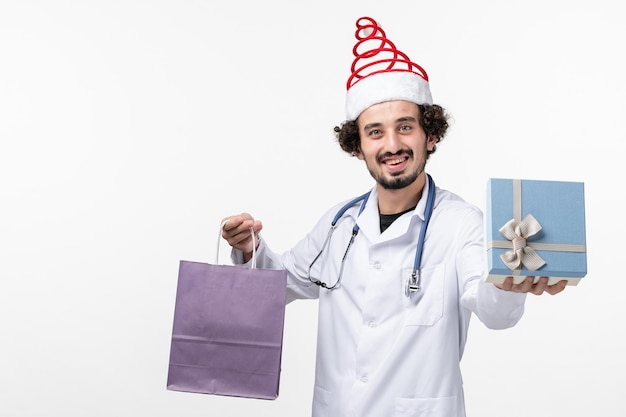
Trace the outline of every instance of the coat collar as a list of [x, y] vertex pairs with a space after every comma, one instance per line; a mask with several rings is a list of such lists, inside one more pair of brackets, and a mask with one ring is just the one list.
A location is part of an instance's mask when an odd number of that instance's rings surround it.
[[[380, 231], [380, 223], [378, 204], [378, 197], [377, 188], [373, 187], [369, 198], [363, 211], [356, 220], [361, 232], [373, 243], [378, 243], [394, 239], [406, 234], [409, 230], [412, 223], [418, 221], [423, 222], [430, 182], [426, 181], [421, 197], [415, 209], [411, 212], [409, 212], [399, 218], [382, 234]], [[357, 216], [358, 209], [351, 213], [352, 216]]]

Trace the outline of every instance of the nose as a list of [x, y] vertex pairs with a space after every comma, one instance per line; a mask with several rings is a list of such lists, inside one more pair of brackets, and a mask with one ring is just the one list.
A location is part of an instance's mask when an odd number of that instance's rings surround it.
[[390, 153], [394, 154], [401, 150], [402, 148], [399, 134], [394, 130], [390, 130], [385, 137], [385, 150]]

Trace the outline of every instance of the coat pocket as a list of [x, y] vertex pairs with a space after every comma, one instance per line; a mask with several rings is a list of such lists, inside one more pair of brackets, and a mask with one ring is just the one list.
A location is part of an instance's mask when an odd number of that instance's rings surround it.
[[397, 398], [393, 417], [455, 417], [459, 415], [458, 404], [458, 397], [452, 395], [451, 397], [431, 398]]
[[[443, 315], [445, 279], [445, 264], [441, 264], [426, 268], [421, 271], [420, 289], [412, 293], [407, 297], [403, 297], [405, 322], [406, 326], [431, 326], [441, 319]], [[402, 270], [403, 286], [410, 279], [413, 271], [412, 268]]]
[[314, 386], [313, 403], [313, 417], [330, 417], [330, 407], [329, 403], [330, 399], [330, 392], [321, 388], [317, 386]]

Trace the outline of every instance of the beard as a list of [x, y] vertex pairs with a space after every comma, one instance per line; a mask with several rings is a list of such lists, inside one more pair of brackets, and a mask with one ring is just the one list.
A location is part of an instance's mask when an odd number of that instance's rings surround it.
[[399, 176], [390, 178], [386, 178], [381, 175], [373, 175], [376, 180], [384, 189], [391, 190], [396, 190], [404, 188], [410, 185], [418, 179], [419, 172], [415, 171], [403, 176]]

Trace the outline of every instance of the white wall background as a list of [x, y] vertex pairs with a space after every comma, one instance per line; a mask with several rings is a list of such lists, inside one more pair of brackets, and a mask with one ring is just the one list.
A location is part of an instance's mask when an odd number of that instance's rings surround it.
[[0, 15], [0, 415], [20, 417], [59, 416], [308, 416], [312, 392], [317, 303], [304, 301], [287, 306], [281, 391], [275, 402], [172, 392], [165, 389], [178, 264], [180, 259], [213, 262], [220, 219], [245, 209], [264, 221], [264, 236], [276, 250], [286, 250], [303, 236], [329, 205], [367, 190], [372, 182], [361, 162], [344, 155], [334, 141], [331, 128], [343, 120], [344, 86], [350, 69], [355, 19], [368, 14], [381, 22], [391, 39], [429, 72], [434, 99], [453, 113], [455, 124], [427, 167], [438, 183], [483, 208], [485, 188], [489, 176], [585, 181], [589, 273], [582, 283], [557, 296], [528, 297], [526, 316], [517, 327], [504, 331], [488, 331], [477, 321], [473, 322], [463, 365], [469, 417], [625, 416], [623, 375], [626, 371], [624, 329], [626, 280], [622, 277], [623, 206], [626, 91], [623, 52], [626, 29], [621, 3], [612, 0], [442, 1], [237, 1], [144, 0], [70, 1], [1, 0]]

